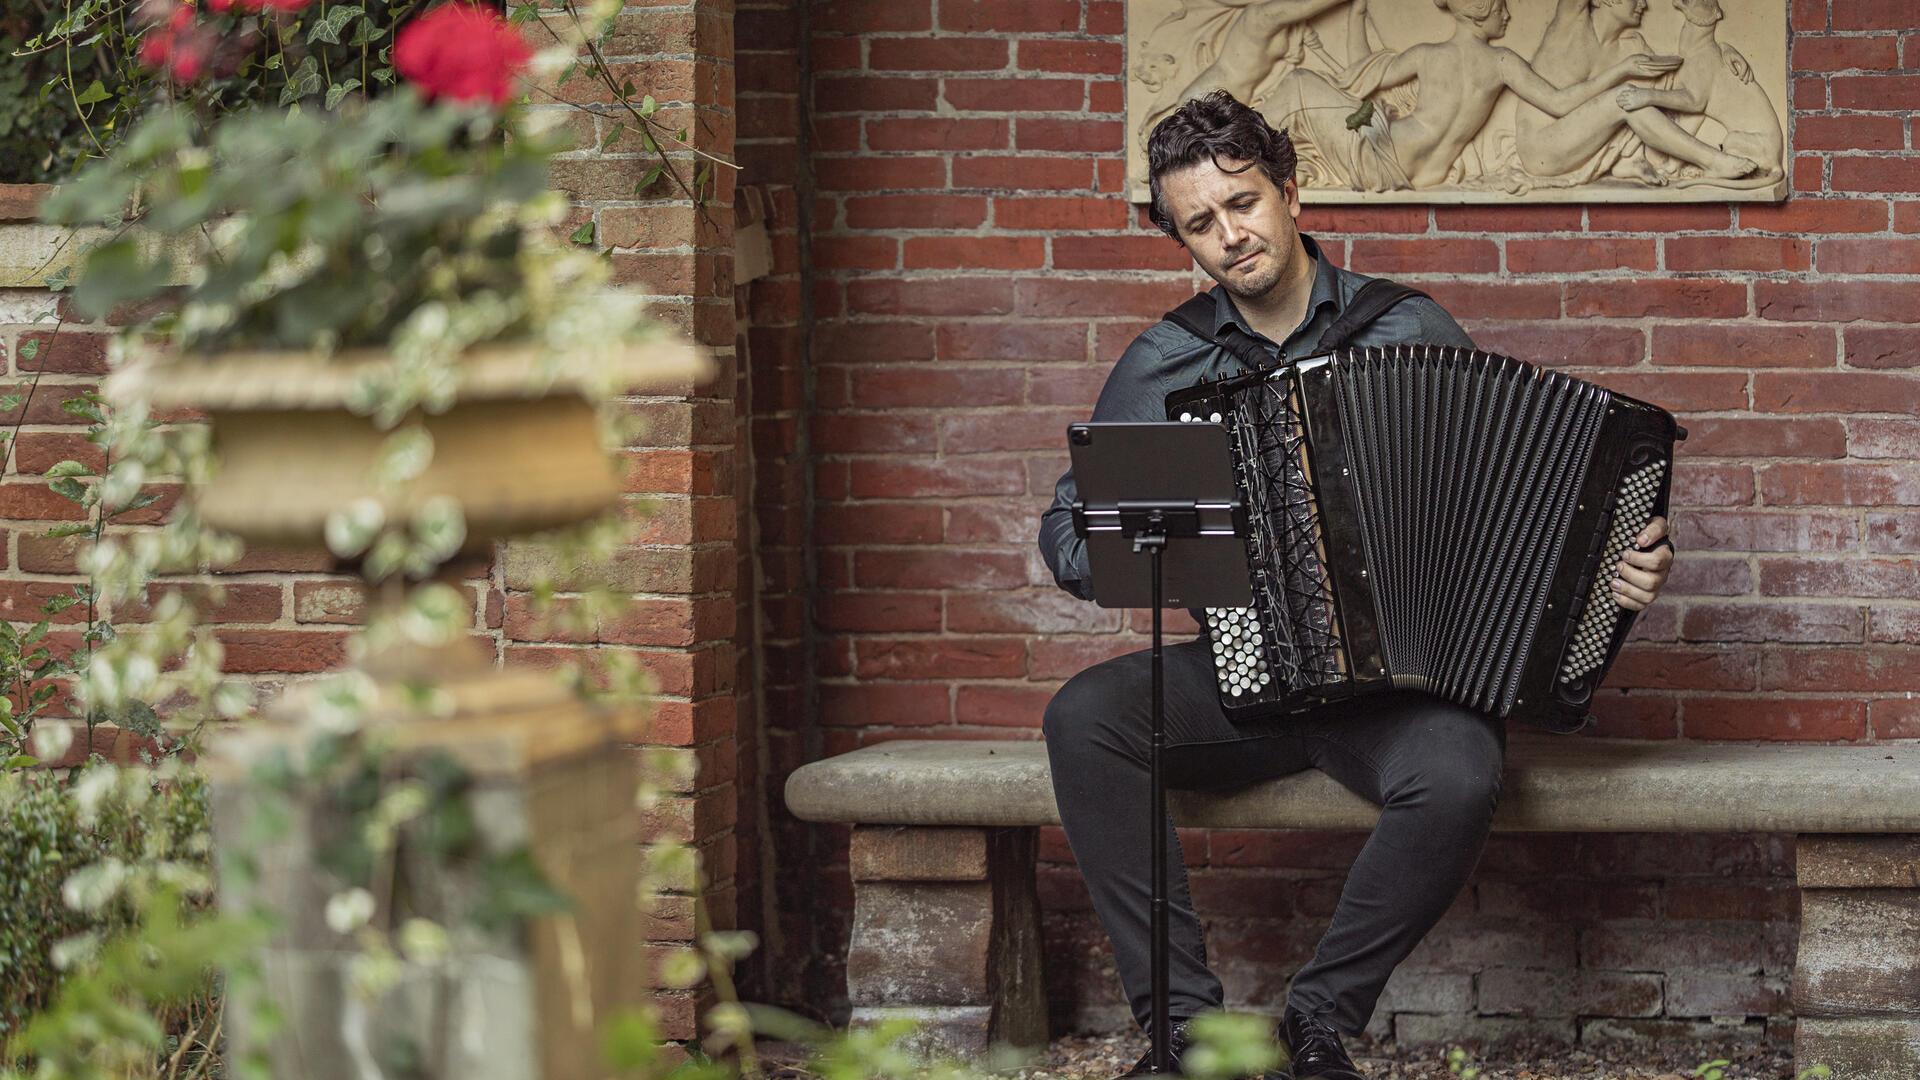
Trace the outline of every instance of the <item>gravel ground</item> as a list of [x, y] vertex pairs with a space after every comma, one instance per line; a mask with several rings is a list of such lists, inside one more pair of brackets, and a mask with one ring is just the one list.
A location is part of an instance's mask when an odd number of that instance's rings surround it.
[[[1725, 1080], [1792, 1080], [1791, 1053], [1786, 1049], [1757, 1049], [1735, 1058], [1723, 1048], [1678, 1044], [1601, 1053], [1560, 1045], [1513, 1042], [1483, 1053], [1471, 1053], [1469, 1063], [1480, 1068], [1479, 1080], [1691, 1080], [1696, 1065], [1726, 1055], [1734, 1063], [1724, 1071]], [[1045, 1061], [1010, 1074], [1021, 1080], [1081, 1080], [1092, 1076], [1104, 1080], [1128, 1070], [1146, 1048], [1145, 1038], [1133, 1033], [1066, 1037], [1051, 1044]], [[1446, 1065], [1444, 1048], [1428, 1046], [1401, 1050], [1392, 1045], [1351, 1041], [1348, 1048], [1370, 1080], [1440, 1080], [1454, 1076]]]
[[[1730, 1057], [1732, 1064], [1724, 1070], [1724, 1080], [1793, 1080], [1791, 1053], [1787, 1048], [1762, 1048], [1730, 1053], [1726, 1048], [1682, 1043], [1599, 1051], [1516, 1041], [1482, 1052], [1472, 1052], [1468, 1063], [1480, 1069], [1478, 1080], [1693, 1080], [1696, 1065], [1720, 1057]], [[1132, 1032], [1115, 1034], [1070, 1036], [1052, 1042], [1044, 1059], [1000, 1074], [1014, 1080], [1107, 1080], [1126, 1071], [1145, 1050], [1145, 1038]], [[1348, 1046], [1369, 1080], [1452, 1080], [1443, 1048], [1428, 1046], [1401, 1050], [1392, 1045], [1355, 1041]], [[800, 1066], [790, 1044], [763, 1047], [774, 1080], [807, 1080], [814, 1075]]]

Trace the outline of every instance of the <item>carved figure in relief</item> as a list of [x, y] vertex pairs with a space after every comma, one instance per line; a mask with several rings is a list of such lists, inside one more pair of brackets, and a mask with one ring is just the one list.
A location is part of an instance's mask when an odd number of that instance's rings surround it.
[[1225, 89], [1241, 102], [1258, 103], [1257, 89], [1278, 71], [1301, 65], [1311, 47], [1330, 63], [1307, 21], [1349, 0], [1198, 0], [1198, 27], [1183, 27], [1195, 54], [1191, 58], [1198, 72], [1182, 83], [1177, 74], [1183, 57], [1152, 45], [1161, 30], [1194, 16], [1194, 7], [1184, 2], [1146, 36], [1146, 44], [1136, 62], [1135, 77], [1151, 90], [1177, 86], [1176, 93], [1157, 97], [1137, 129], [1142, 145], [1157, 122], [1190, 98], [1199, 98], [1216, 89]]
[[[1680, 60], [1633, 53], [1603, 67], [1589, 66], [1588, 77], [1563, 88], [1548, 81], [1517, 52], [1490, 44], [1504, 35], [1511, 21], [1507, 0], [1433, 0], [1454, 17], [1454, 32], [1447, 41], [1372, 52], [1330, 77], [1306, 69], [1289, 73], [1261, 110], [1273, 125], [1291, 128], [1297, 143], [1312, 143], [1312, 152], [1302, 147], [1303, 168], [1312, 165], [1315, 184], [1371, 190], [1435, 187], [1447, 183], [1463, 150], [1483, 128], [1505, 90], [1552, 117], [1568, 116], [1592, 105], [1628, 79], [1658, 77], [1679, 67]], [[1417, 81], [1420, 93], [1411, 112], [1396, 117], [1377, 109], [1358, 127], [1346, 123], [1367, 98], [1389, 88]], [[1368, 0], [1351, 0], [1354, 11], [1364, 14]], [[1616, 115], [1626, 115], [1617, 104], [1607, 103]]]
[[[1626, 87], [1619, 91], [1615, 100], [1628, 112], [1654, 107], [1674, 114], [1677, 125], [1696, 136], [1707, 118], [1715, 121], [1727, 132], [1719, 149], [1763, 164], [1759, 178], [1770, 182], [1780, 176], [1785, 140], [1775, 107], [1764, 89], [1755, 83], [1750, 64], [1738, 50], [1717, 40], [1717, 26], [1725, 17], [1719, 0], [1672, 0], [1683, 21], [1676, 52], [1685, 59], [1668, 88]], [[1679, 171], [1681, 163], [1654, 152], [1652, 157], [1670, 173]]]
[[[1396, 49], [1384, 45], [1375, 16], [1382, 0], [1177, 0], [1135, 43], [1130, 75], [1146, 102], [1133, 108], [1142, 146], [1153, 126], [1185, 102], [1222, 89], [1295, 135], [1302, 188], [1375, 192], [1454, 189], [1520, 192], [1539, 187], [1577, 187], [1609, 180], [1633, 185], [1757, 189], [1782, 183], [1785, 140], [1775, 105], [1740, 52], [1716, 38], [1724, 0], [1668, 0], [1682, 20], [1673, 54], [1655, 54], [1641, 30], [1650, 0], [1429, 0], [1453, 22], [1449, 37]], [[1503, 45], [1514, 2], [1534, 5], [1551, 19], [1531, 58]], [[1510, 90], [1518, 100], [1510, 111], [1499, 103]]]
[[[1705, 144], [1657, 108], [1626, 109], [1623, 94], [1596, 97], [1565, 114], [1522, 105], [1515, 121], [1520, 166], [1531, 176], [1578, 184], [1611, 175], [1652, 185], [1666, 184], [1668, 176], [1647, 159], [1646, 147], [1698, 167], [1706, 178], [1719, 181], [1749, 176], [1760, 169], [1755, 160]], [[1611, 69], [1629, 57], [1650, 52], [1638, 29], [1646, 12], [1647, 0], [1555, 0], [1555, 11], [1533, 60], [1535, 67], [1563, 78], [1589, 79], [1597, 72]], [[1660, 57], [1660, 74], [1680, 68], [1681, 57]]]

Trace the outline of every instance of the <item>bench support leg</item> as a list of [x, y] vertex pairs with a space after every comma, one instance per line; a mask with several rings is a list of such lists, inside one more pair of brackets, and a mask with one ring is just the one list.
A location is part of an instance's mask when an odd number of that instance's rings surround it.
[[850, 854], [856, 906], [846, 971], [853, 1026], [867, 1026], [902, 1016], [920, 1022], [920, 1033], [908, 1045], [917, 1052], [980, 1059], [995, 1045], [1031, 1050], [1047, 1045], [1047, 1021], [1035, 876], [1037, 833], [1033, 828], [991, 829], [948, 827], [855, 826]]
[[1824, 1063], [1836, 1078], [1855, 1080], [1909, 1080], [1920, 1075], [1920, 837], [1899, 835], [1800, 835], [1797, 847], [1797, 873], [1802, 892], [1801, 932], [1793, 982], [1793, 1003], [1797, 1019], [1795, 1045], [1796, 1072]]

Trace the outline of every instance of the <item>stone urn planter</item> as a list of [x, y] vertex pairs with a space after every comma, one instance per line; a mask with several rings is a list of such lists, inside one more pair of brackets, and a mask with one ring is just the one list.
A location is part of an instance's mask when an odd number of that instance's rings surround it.
[[[146, 362], [108, 380], [109, 397], [140, 396], [158, 411], [190, 410], [205, 414], [212, 430], [219, 480], [197, 503], [208, 524], [257, 546], [323, 548], [327, 519], [365, 497], [379, 501], [389, 520], [434, 496], [451, 496], [461, 504], [467, 523], [466, 553], [485, 553], [496, 540], [584, 521], [612, 507], [621, 491], [620, 477], [601, 445], [593, 404], [579, 378], [547, 371], [530, 349], [492, 345], [461, 357], [456, 404], [445, 412], [416, 418], [434, 440], [433, 460], [415, 480], [396, 492], [375, 491], [369, 476], [388, 434], [347, 407], [358, 385], [388, 361], [384, 350], [359, 350], [326, 357], [303, 353], [228, 353], [202, 360]], [[672, 393], [707, 374], [708, 363], [693, 345], [662, 344], [609, 347], [595, 356], [594, 377], [621, 389]]]
[[[637, 711], [587, 707], [547, 673], [497, 669], [480, 646], [464, 639], [447, 647], [371, 657], [360, 663], [375, 690], [360, 727], [388, 748], [387, 764], [401, 770], [430, 756], [457, 762], [467, 775], [469, 805], [486, 855], [523, 848], [571, 907], [502, 929], [453, 935], [454, 954], [431, 964], [406, 961], [397, 980], [371, 1001], [354, 989], [355, 940], [327, 918], [339, 884], [321, 870], [326, 845], [354, 825], [334, 797], [312, 797], [274, 813], [290, 822], [287, 833], [263, 850], [255, 826], [269, 804], [284, 807], [284, 794], [262, 787], [262, 764], [302, 760], [315, 746], [318, 698], [297, 685], [256, 719], [212, 737], [204, 761], [212, 786], [220, 907], [229, 912], [271, 911], [280, 925], [261, 956], [259, 985], [280, 1022], [264, 1023], [258, 1000], [235, 995], [224, 1017], [233, 1055], [265, 1055], [269, 1075], [324, 1080], [359, 1078], [384, 1048], [404, 1046], [419, 1075], [477, 1080], [543, 1077], [589, 1080], [610, 1074], [599, 1058], [603, 1025], [614, 1012], [648, 1001], [653, 983], [643, 965], [644, 915], [636, 900], [643, 840], [635, 800], [644, 719]], [[492, 348], [463, 356], [456, 402], [443, 413], [413, 417], [433, 438], [432, 462], [401, 486], [382, 491], [369, 476], [388, 434], [346, 407], [356, 384], [383, 355], [242, 354], [131, 366], [108, 381], [110, 400], [145, 399], [157, 414], [198, 413], [211, 427], [216, 479], [196, 501], [206, 523], [255, 545], [324, 550], [328, 517], [373, 499], [389, 520], [401, 520], [427, 499], [452, 497], [465, 511], [467, 554], [485, 554], [497, 540], [581, 522], [615, 507], [622, 491], [620, 471], [602, 446], [593, 397], [578, 379], [550, 378], [526, 349]], [[693, 346], [665, 344], [609, 349], [595, 377], [639, 393], [683, 393], [708, 373], [709, 361]], [[454, 922], [477, 887], [470, 869], [447, 869], [402, 843], [395, 872], [408, 884], [391, 906], [413, 917]], [[423, 715], [404, 685], [434, 681], [441, 706]], [[371, 603], [391, 602], [398, 590], [369, 589]]]

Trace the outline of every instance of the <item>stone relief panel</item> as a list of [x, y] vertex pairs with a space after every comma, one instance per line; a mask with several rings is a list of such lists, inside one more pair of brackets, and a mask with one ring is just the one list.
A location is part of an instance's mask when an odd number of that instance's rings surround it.
[[1777, 201], [1787, 194], [1787, 5], [1791, 0], [1129, 0], [1127, 107], [1130, 198], [1148, 200], [1145, 147], [1151, 128], [1186, 99], [1223, 88], [1293, 134], [1303, 198], [1307, 203]]

